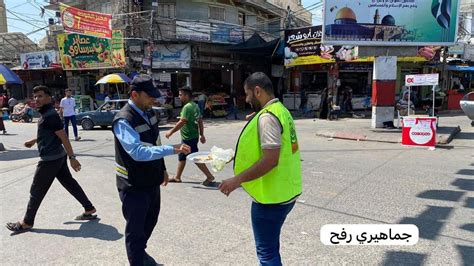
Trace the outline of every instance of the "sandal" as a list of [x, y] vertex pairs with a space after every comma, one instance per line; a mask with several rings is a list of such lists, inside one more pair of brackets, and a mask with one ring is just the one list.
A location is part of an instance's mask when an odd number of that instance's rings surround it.
[[167, 181], [170, 183], [182, 183], [182, 180], [180, 179], [172, 178]]
[[211, 180], [207, 179], [206, 180], [202, 182], [202, 185], [207, 187], [212, 185], [214, 183], [214, 179]]
[[90, 214], [82, 213], [82, 214], [76, 217], [75, 216], [75, 220], [92, 220], [97, 218], [97, 215], [95, 214]]
[[20, 222], [17, 222], [15, 223], [10, 222], [6, 224], [6, 228], [16, 233], [20, 233], [28, 231], [32, 229], [32, 227], [25, 228]]

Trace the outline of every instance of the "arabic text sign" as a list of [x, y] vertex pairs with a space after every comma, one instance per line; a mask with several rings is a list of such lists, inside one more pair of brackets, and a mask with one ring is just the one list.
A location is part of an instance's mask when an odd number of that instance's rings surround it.
[[323, 42], [334, 45], [385, 46], [395, 45], [400, 46], [449, 45], [456, 41], [460, 0], [360, 0], [356, 1], [350, 0], [325, 0], [324, 15], [324, 27]]
[[61, 67], [58, 55], [56, 51], [50, 50], [52, 51], [42, 51], [38, 52], [26, 53], [20, 55], [21, 65], [22, 69], [26, 70], [31, 69], [45, 69], [52, 68]]
[[183, 69], [190, 68], [191, 58], [191, 46], [184, 44], [172, 44], [164, 45], [158, 44], [160, 45], [156, 45], [153, 54], [153, 68], [173, 69], [171, 68]]
[[314, 27], [309, 27], [287, 30], [285, 32], [285, 66], [288, 67], [303, 65], [329, 63], [333, 63], [337, 61], [356, 62], [368, 62], [367, 58], [359, 58], [358, 56], [357, 47], [353, 46], [341, 46], [323, 45], [321, 42], [322, 30], [322, 26], [312, 26]]
[[439, 75], [439, 74], [435, 73], [437, 74], [430, 74], [410, 75], [406, 75], [405, 78], [405, 85], [408, 86], [431, 86], [438, 85]]
[[125, 58], [122, 32], [113, 30], [113, 39], [100, 38], [78, 34], [58, 34], [57, 38], [61, 61], [64, 70], [70, 70], [93, 69], [110, 68], [121, 68], [125, 67]]
[[325, 245], [415, 245], [419, 240], [419, 231], [417, 226], [412, 224], [328, 224], [321, 227], [320, 240]]
[[108, 38], [112, 38], [112, 28], [111, 24], [112, 16], [111, 14], [107, 14], [83, 10], [60, 3], [61, 19], [65, 30], [69, 32], [81, 33], [81, 34], [99, 37]]

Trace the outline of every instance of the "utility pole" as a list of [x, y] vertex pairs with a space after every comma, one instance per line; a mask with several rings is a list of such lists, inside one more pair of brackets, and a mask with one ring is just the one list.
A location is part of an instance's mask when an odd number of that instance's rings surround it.
[[150, 37], [149, 41], [150, 53], [150, 65], [149, 74], [151, 77], [152, 73], [153, 61], [154, 43], [154, 39], [153, 24], [153, 17], [154, 11], [152, 8], [151, 12], [150, 25]]

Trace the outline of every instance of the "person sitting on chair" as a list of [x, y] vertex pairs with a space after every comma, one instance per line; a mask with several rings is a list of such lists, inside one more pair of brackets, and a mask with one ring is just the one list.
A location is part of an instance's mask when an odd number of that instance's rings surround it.
[[[396, 108], [399, 112], [400, 116], [407, 116], [408, 114], [409, 95], [408, 91], [406, 91], [402, 93], [404, 94], [403, 95], [398, 102], [397, 101]], [[415, 113], [415, 107], [413, 103], [413, 102], [410, 101], [410, 113], [413, 114]]]

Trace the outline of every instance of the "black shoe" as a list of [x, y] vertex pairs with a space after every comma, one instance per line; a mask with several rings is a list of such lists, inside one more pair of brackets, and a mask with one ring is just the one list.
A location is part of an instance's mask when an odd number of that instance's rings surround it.
[[153, 266], [158, 265], [156, 261], [155, 261], [153, 257], [152, 257], [146, 252], [145, 251], [144, 260], [144, 265], [147, 266]]

